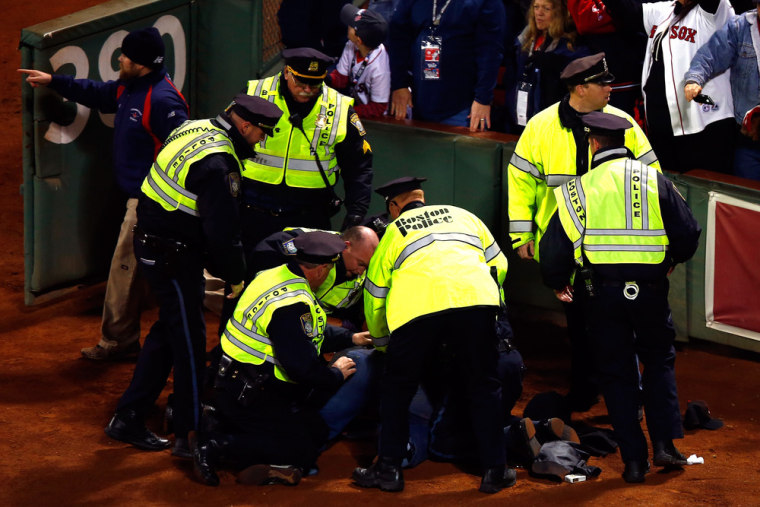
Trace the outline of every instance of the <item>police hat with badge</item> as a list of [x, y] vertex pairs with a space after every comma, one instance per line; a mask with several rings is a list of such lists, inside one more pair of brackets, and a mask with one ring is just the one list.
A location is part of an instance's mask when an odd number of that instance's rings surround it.
[[560, 74], [560, 79], [569, 87], [575, 86], [581, 84], [595, 83], [602, 86], [607, 85], [615, 81], [615, 76], [609, 72], [604, 51], [596, 54], [574, 60], [567, 65]]
[[321, 84], [327, 74], [327, 67], [334, 62], [334, 59], [313, 48], [294, 48], [283, 50], [281, 54], [285, 61], [285, 68], [294, 76], [297, 81], [307, 85], [317, 86]]
[[375, 192], [384, 197], [386, 205], [386, 209], [392, 199], [397, 196], [411, 191], [421, 189], [421, 183], [428, 180], [427, 178], [415, 177], [402, 177], [388, 182], [376, 188]]
[[284, 243], [283, 248], [288, 254], [293, 256], [298, 261], [317, 265], [334, 263], [338, 261], [342, 252], [346, 248], [346, 244], [340, 235], [323, 231], [311, 231], [300, 235]]
[[259, 128], [270, 137], [274, 135], [276, 125], [283, 113], [278, 106], [264, 99], [242, 93], [238, 93], [230, 104], [225, 110], [226, 113], [233, 112], [246, 121]]

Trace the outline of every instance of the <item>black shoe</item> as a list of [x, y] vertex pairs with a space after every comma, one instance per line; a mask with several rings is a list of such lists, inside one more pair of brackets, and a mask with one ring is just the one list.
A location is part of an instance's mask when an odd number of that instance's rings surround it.
[[480, 492], [491, 494], [497, 493], [503, 489], [513, 486], [516, 482], [516, 473], [514, 469], [503, 467], [494, 467], [488, 469], [483, 476], [479, 489]]
[[139, 418], [134, 410], [127, 410], [115, 413], [111, 420], [104, 430], [107, 435], [112, 439], [128, 443], [142, 450], [157, 451], [169, 448], [171, 444], [169, 440], [159, 437], [148, 429], [140, 417]]
[[300, 468], [294, 466], [284, 465], [275, 465], [257, 464], [248, 467], [240, 472], [237, 478], [237, 482], [241, 484], [254, 485], [264, 485], [281, 484], [289, 486], [297, 485], [301, 480], [303, 473]]
[[175, 437], [175, 441], [170, 455], [177, 457], [185, 459], [193, 459], [193, 454], [190, 448], [187, 438], [179, 437]]
[[358, 486], [368, 488], [378, 488], [384, 491], [395, 492], [404, 490], [404, 482], [402, 470], [400, 465], [394, 464], [383, 458], [378, 458], [377, 462], [368, 468], [356, 468], [352, 474], [352, 479]]
[[655, 466], [665, 467], [667, 469], [679, 468], [688, 464], [686, 457], [676, 449], [672, 442], [660, 442], [654, 444], [654, 452], [653, 461]]
[[641, 462], [635, 461], [630, 461], [625, 463], [625, 467], [622, 476], [626, 483], [643, 483], [645, 480], [645, 474], [651, 469], [648, 461]]
[[189, 442], [193, 460], [193, 472], [195, 479], [199, 482], [209, 486], [218, 486], [220, 481], [218, 476], [215, 471], [218, 458], [218, 448], [217, 443], [212, 439], [200, 444], [194, 435], [189, 437]]
[[536, 429], [531, 419], [525, 418], [519, 421], [519, 425], [520, 435], [525, 454], [526, 461], [525, 465], [528, 470], [538, 456], [541, 448], [541, 444], [536, 437]]

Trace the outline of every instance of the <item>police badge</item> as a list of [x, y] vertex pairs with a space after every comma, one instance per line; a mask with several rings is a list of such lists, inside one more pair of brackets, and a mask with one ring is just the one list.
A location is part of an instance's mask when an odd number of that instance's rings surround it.
[[316, 118], [315, 125], [317, 128], [322, 129], [326, 127], [327, 123], [327, 119], [326, 115], [322, 114], [318, 114]]
[[284, 251], [286, 255], [295, 255], [297, 252], [297, 248], [294, 246], [293, 239], [287, 241], [282, 244], [283, 251]]
[[228, 175], [229, 187], [232, 197], [237, 198], [239, 197], [241, 188], [240, 175], [238, 172], [233, 172]]
[[312, 337], [314, 332], [313, 319], [311, 313], [306, 313], [300, 316], [300, 320], [302, 328], [307, 336]]

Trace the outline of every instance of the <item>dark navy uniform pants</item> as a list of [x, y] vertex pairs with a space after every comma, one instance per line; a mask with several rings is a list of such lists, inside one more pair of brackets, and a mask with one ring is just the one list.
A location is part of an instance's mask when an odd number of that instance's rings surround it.
[[[496, 308], [468, 308], [424, 317], [401, 326], [392, 333], [386, 355], [386, 370], [380, 381], [381, 411], [382, 424], [378, 456], [396, 459], [400, 464], [406, 453], [409, 436], [409, 408], [418, 387], [425, 377], [442, 378], [464, 385], [468, 398], [471, 424], [476, 437], [481, 465], [486, 468], [504, 465], [506, 461], [503, 428], [503, 412], [501, 398], [501, 386], [497, 372], [498, 346], [495, 329]], [[440, 360], [441, 355], [456, 359], [449, 362]]]
[[[640, 292], [634, 300], [628, 300], [623, 293], [623, 284], [597, 284], [598, 296], [586, 300], [587, 321], [600, 377], [600, 385], [620, 448], [623, 461], [645, 461], [648, 456], [647, 443], [638, 419], [639, 402], [643, 401], [651, 442], [666, 441], [683, 437], [674, 369], [675, 357], [674, 341], [675, 333], [667, 299], [668, 291], [667, 279], [657, 283], [639, 285]], [[639, 391], [639, 366], [636, 360], [637, 354], [643, 369], [641, 376], [642, 392]]]
[[203, 265], [200, 258], [192, 252], [186, 251], [170, 258], [160, 249], [143, 244], [135, 237], [135, 252], [141, 272], [147, 280], [159, 303], [159, 319], [152, 326], [139, 356], [131, 382], [118, 404], [117, 410], [132, 409], [143, 415], [155, 402], [166, 384], [170, 371], [174, 368], [174, 429], [177, 437], [186, 437], [188, 431], [197, 429], [200, 413], [199, 388], [205, 364], [206, 330], [202, 304], [204, 293]]
[[576, 292], [576, 300], [572, 303], [563, 303], [567, 324], [567, 330], [571, 347], [571, 372], [570, 387], [568, 395], [568, 401], [572, 411], [584, 411], [595, 402], [599, 393], [599, 389], [593, 353], [583, 306], [583, 295]]

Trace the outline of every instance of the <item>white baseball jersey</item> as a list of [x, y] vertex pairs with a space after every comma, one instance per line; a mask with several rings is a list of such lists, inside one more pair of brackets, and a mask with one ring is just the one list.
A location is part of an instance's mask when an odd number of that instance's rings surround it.
[[336, 70], [341, 74], [349, 78], [349, 86], [353, 86], [352, 96], [362, 104], [366, 104], [370, 102], [385, 103], [389, 102], [390, 94], [390, 71], [388, 54], [383, 44], [371, 51], [366, 58], [357, 63], [358, 50], [352, 42], [348, 41], [337, 65]]
[[[730, 71], [728, 70], [714, 78], [705, 85], [702, 93], [711, 97], [716, 102], [714, 106], [699, 104], [693, 101], [689, 102], [685, 99], [684, 90], [685, 82], [684, 75], [689, 68], [692, 58], [701, 46], [735, 14], [728, 0], [721, 0], [715, 15], [707, 12], [697, 5], [677, 24], [673, 24], [675, 0], [642, 4], [644, 28], [649, 37], [642, 75], [642, 87], [646, 81], [653, 63], [654, 39], [662, 37], [662, 54], [665, 78], [665, 88], [673, 133], [677, 136], [701, 132], [708, 124], [727, 118], [733, 118], [733, 102], [729, 83]], [[646, 106], [646, 92], [644, 98]]]

